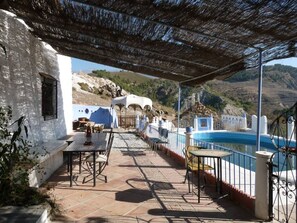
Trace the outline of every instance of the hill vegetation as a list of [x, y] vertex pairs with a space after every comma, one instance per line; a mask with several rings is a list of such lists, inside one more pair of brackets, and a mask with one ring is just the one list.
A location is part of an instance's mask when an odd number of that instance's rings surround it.
[[[182, 110], [186, 110], [193, 106], [198, 102], [201, 103], [218, 115], [223, 114], [239, 115], [245, 112], [250, 115], [256, 114], [258, 95], [258, 69], [250, 69], [252, 70], [242, 71], [223, 81], [215, 80], [208, 82], [202, 86], [193, 88], [181, 86], [181, 102]], [[264, 66], [263, 79], [263, 93], [262, 98], [263, 104], [262, 108], [263, 110], [262, 114], [267, 115], [268, 119], [273, 119], [277, 114], [293, 105], [297, 100], [297, 68], [278, 64], [273, 66]], [[157, 78], [153, 78], [135, 73], [122, 71], [120, 72], [109, 72], [102, 70], [96, 70], [89, 74], [89, 76], [108, 79], [126, 91], [134, 94], [151, 98], [154, 102], [177, 110], [178, 96], [178, 83]], [[83, 85], [84, 89], [87, 86]]]
[[[273, 66], [264, 66], [263, 71], [263, 78], [272, 82], [281, 84], [288, 88], [291, 88], [297, 90], [297, 69], [293, 67], [277, 64]], [[231, 77], [225, 80], [225, 81], [233, 83], [239, 82], [243, 82], [257, 80], [258, 78], [258, 74], [257, 70], [253, 69], [254, 70], [243, 71], [239, 72]]]
[[[283, 111], [292, 106], [297, 100], [297, 68], [277, 64], [273, 66], [264, 66], [263, 71], [263, 83], [262, 106], [263, 114], [267, 115], [268, 119], [272, 119]], [[216, 81], [212, 81], [207, 84], [218, 92], [223, 96], [233, 101], [238, 106], [243, 108], [248, 114], [256, 114], [258, 91], [258, 71], [254, 68], [253, 70], [243, 71], [239, 72], [223, 82], [223, 87], [221, 82]]]
[[176, 103], [177, 83], [170, 81], [156, 78], [152, 78], [142, 75], [131, 72], [108, 72], [104, 70], [97, 70], [88, 75], [103, 78], [107, 78], [126, 91], [130, 92], [130, 93], [151, 98], [154, 101], [159, 101], [162, 105], [170, 107], [174, 107]]

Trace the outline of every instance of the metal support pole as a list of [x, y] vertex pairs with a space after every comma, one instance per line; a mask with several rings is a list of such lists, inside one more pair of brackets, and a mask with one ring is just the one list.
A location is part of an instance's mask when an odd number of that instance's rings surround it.
[[112, 129], [112, 124], [111, 124], [113, 121], [113, 109], [111, 104], [109, 111], [110, 112], [109, 119], [109, 123]]
[[257, 118], [257, 145], [256, 150], [259, 151], [260, 149], [260, 136], [261, 118], [261, 113], [262, 95], [262, 80], [263, 72], [262, 55], [262, 51], [260, 48], [259, 55], [259, 72], [258, 89], [258, 101]]
[[181, 92], [181, 88], [179, 83], [178, 94], [178, 120], [177, 133], [176, 146], [178, 149], [179, 141], [179, 135], [180, 119], [180, 108]]

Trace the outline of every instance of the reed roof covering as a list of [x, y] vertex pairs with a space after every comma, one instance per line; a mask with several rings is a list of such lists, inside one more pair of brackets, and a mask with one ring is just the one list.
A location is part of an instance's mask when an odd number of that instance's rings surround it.
[[15, 14], [20, 18], [31, 28], [31, 32], [49, 44], [60, 53], [65, 55], [158, 77], [176, 81], [182, 84], [192, 86], [201, 84], [212, 79], [223, 79], [241, 70], [258, 66], [259, 51], [263, 51], [263, 62], [275, 59], [297, 56], [297, 3], [293, 0], [274, 1], [268, 0], [0, 0], [0, 5], [5, 9]]

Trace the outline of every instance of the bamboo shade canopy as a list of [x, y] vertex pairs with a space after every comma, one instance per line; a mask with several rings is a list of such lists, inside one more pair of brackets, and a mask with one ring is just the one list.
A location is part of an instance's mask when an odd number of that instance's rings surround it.
[[190, 86], [199, 85], [211, 79], [224, 79], [241, 70], [258, 66], [258, 59], [259, 51], [263, 51], [263, 63], [271, 60], [297, 56], [297, 2], [293, 0], [272, 1], [268, 0], [0, 0], [0, 7], [13, 13], [19, 18], [23, 19], [33, 34], [49, 44], [61, 54], [115, 67], [171, 80]]

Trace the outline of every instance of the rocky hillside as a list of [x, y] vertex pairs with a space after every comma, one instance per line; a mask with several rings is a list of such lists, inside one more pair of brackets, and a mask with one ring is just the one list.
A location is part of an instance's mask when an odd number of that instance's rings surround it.
[[[115, 83], [108, 79], [95, 77], [81, 72], [82, 73], [74, 73], [72, 77], [72, 82], [73, 90], [77, 92], [85, 93], [87, 92], [92, 94], [101, 96], [101, 98], [106, 99], [114, 97], [116, 97], [117, 91], [118, 91], [120, 87], [115, 84]], [[123, 88], [121, 94], [126, 95], [127, 93]]]
[[[177, 110], [178, 94], [178, 84], [174, 82], [155, 78], [151, 78], [141, 75], [129, 72], [118, 72], [94, 71], [90, 74], [84, 74], [82, 73], [73, 75], [73, 103], [104, 105], [109, 106], [111, 102], [111, 98], [115, 96], [117, 91], [122, 87], [122, 94], [132, 93], [138, 95], [149, 97], [153, 100], [154, 109], [160, 111], [165, 111], [164, 113], [169, 116], [174, 116], [174, 109]], [[191, 88], [182, 86], [181, 93], [181, 107], [185, 114], [192, 116], [195, 114], [206, 116], [210, 112], [219, 116], [222, 114], [239, 115], [245, 112], [249, 115], [256, 114], [257, 110], [258, 90], [258, 70], [241, 71], [225, 81], [214, 80], [195, 88]], [[293, 67], [280, 65], [268, 66], [264, 68], [263, 83], [262, 110], [262, 114], [267, 115], [268, 119], [272, 119], [283, 110], [293, 105], [297, 100], [297, 69]], [[199, 105], [204, 105], [207, 111], [203, 108]]]
[[[126, 95], [132, 93], [127, 91], [118, 84], [115, 83], [106, 77], [105, 78], [92, 75], [81, 72], [79, 73], [74, 73], [72, 76], [73, 95], [72, 100], [73, 104], [92, 105], [110, 106], [111, 104], [112, 98], [118, 96], [117, 93], [120, 90], [121, 95]], [[171, 120], [175, 118], [175, 112], [173, 108], [167, 107], [162, 105], [157, 101], [153, 101], [153, 109], [148, 115], [157, 115], [163, 113], [165, 117]], [[128, 109], [128, 114], [133, 114], [136, 112], [132, 109]], [[139, 80], [140, 82], [144, 79], [140, 78]], [[115, 108], [119, 111], [118, 107]], [[116, 72], [115, 75], [119, 75]], [[134, 73], [131, 75], [135, 75]]]

